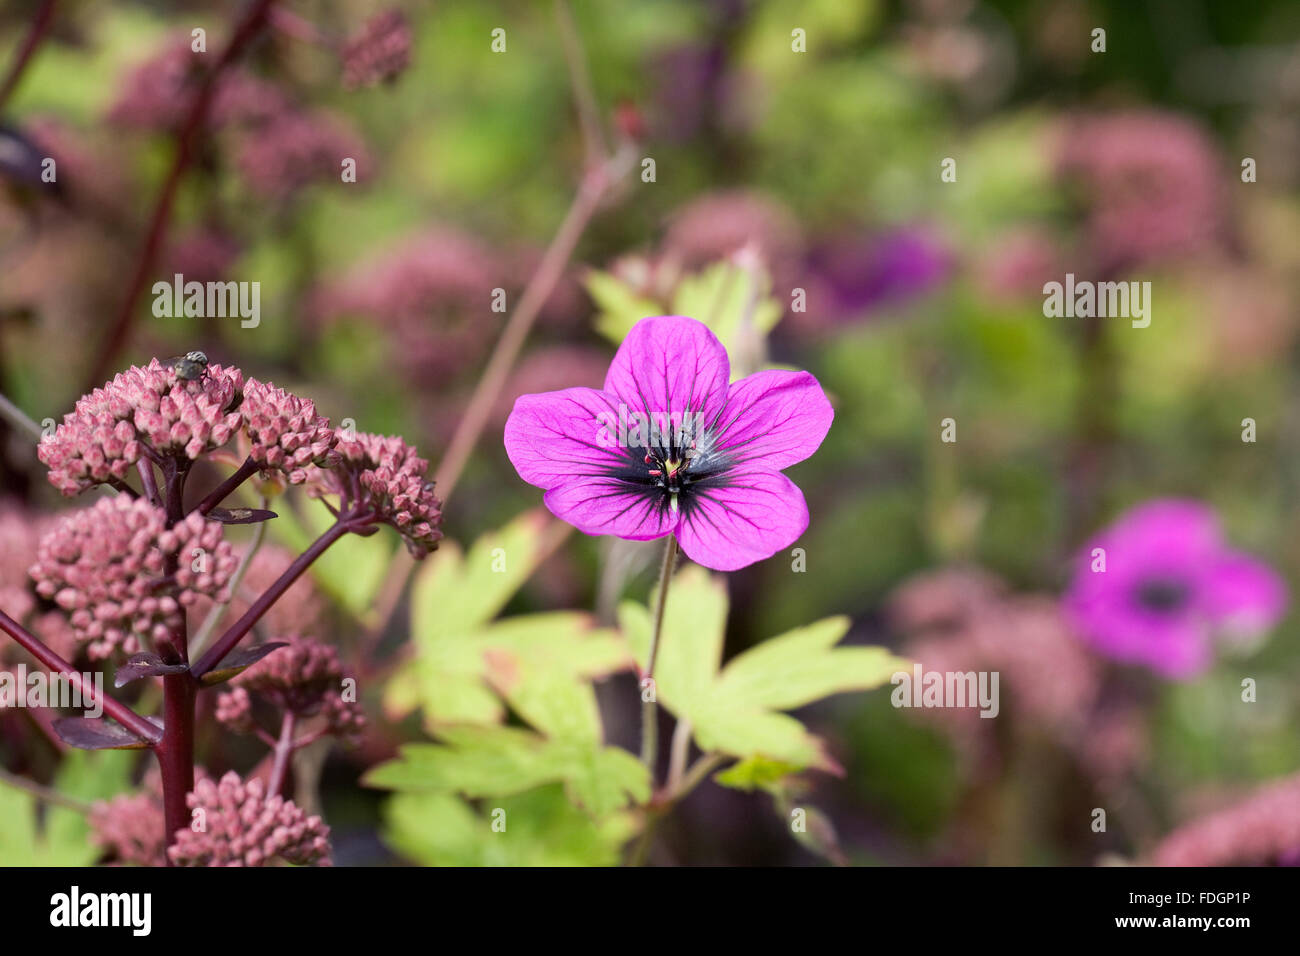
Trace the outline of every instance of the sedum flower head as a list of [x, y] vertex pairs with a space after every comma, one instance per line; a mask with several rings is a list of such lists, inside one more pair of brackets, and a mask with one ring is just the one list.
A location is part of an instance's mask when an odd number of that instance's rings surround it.
[[295, 804], [277, 795], [268, 796], [260, 779], [243, 782], [235, 772], [229, 772], [218, 782], [199, 780], [187, 798], [187, 804], [194, 812], [195, 823], [178, 831], [167, 854], [173, 863], [182, 866], [266, 866], [281, 862], [299, 865], [331, 865], [328, 828], [318, 816], [309, 816]]
[[250, 733], [255, 727], [252, 712], [252, 695], [256, 695], [279, 709], [302, 717], [323, 716], [327, 732], [343, 738], [355, 738], [365, 726], [365, 716], [358, 702], [343, 699], [342, 686], [345, 675], [337, 651], [332, 647], [309, 638], [294, 635], [288, 638], [288, 646], [277, 649], [232, 679], [231, 690], [219, 696], [216, 717], [222, 723], [236, 733]]
[[428, 463], [417, 455], [414, 449], [399, 437], [357, 433], [351, 438], [340, 437], [337, 447], [340, 462], [329, 470], [320, 472], [321, 480], [318, 490], [338, 494], [353, 508], [369, 509], [379, 522], [391, 525], [401, 534], [410, 553], [420, 559], [435, 549], [441, 537], [441, 503], [434, 493], [433, 483], [426, 478]]
[[[191, 36], [186, 34], [167, 38], [149, 57], [132, 68], [124, 76], [106, 116], [111, 124], [126, 129], [160, 132], [177, 130], [184, 122], [195, 91], [204, 74], [204, 57], [193, 52]], [[260, 119], [287, 107], [285, 98], [276, 86], [236, 67], [223, 71], [213, 79], [215, 86], [213, 102], [206, 121], [211, 128]]]
[[491, 346], [497, 328], [481, 320], [480, 304], [494, 287], [509, 285], [509, 277], [489, 247], [474, 236], [455, 229], [436, 227], [407, 237], [315, 291], [311, 311], [315, 320], [328, 325], [348, 317], [358, 317], [382, 326], [392, 362], [418, 385], [445, 381], [481, 359]]
[[232, 685], [250, 690], [270, 699], [280, 708], [297, 713], [309, 713], [317, 709], [325, 696], [339, 688], [344, 676], [337, 649], [314, 640], [296, 635], [288, 638], [288, 645], [278, 649], [232, 679]]
[[217, 721], [232, 732], [239, 734], [248, 734], [255, 731], [256, 725], [252, 715], [252, 702], [248, 691], [240, 686], [222, 693], [218, 697], [214, 715]]
[[[162, 777], [156, 764], [146, 772], [139, 791], [117, 795], [107, 800], [95, 801], [87, 816], [90, 841], [104, 851], [117, 865], [165, 866], [166, 858]], [[195, 780], [208, 779], [203, 767], [195, 767]]]
[[[105, 658], [118, 648], [130, 654], [139, 651], [142, 635], [160, 639], [181, 622], [181, 610], [202, 595], [221, 600], [237, 561], [228, 543], [222, 540], [222, 526], [193, 513], [168, 530], [165, 512], [146, 501], [121, 495], [68, 515], [43, 538], [30, 572], [40, 596], [54, 600], [67, 614], [77, 640], [87, 644], [91, 658]], [[169, 574], [168, 565], [175, 560], [176, 570]]]
[[283, 472], [291, 484], [299, 484], [307, 479], [309, 465], [326, 465], [337, 440], [336, 434], [325, 417], [317, 415], [313, 401], [302, 399], [270, 384], [250, 379], [244, 389], [244, 395], [240, 410], [243, 424], [251, 444], [250, 457], [264, 470], [277, 470]]
[[347, 743], [355, 743], [359, 740], [367, 725], [367, 720], [361, 706], [356, 702], [346, 700], [340, 693], [331, 693], [323, 699], [320, 712], [329, 733]]
[[39, 444], [38, 457], [49, 469], [49, 480], [66, 495], [73, 495], [97, 484], [124, 480], [131, 468], [148, 450], [153, 456], [193, 459], [227, 444], [243, 422], [238, 409], [244, 385], [241, 371], [212, 364], [197, 379], [181, 379], [173, 368], [153, 360], [145, 367], [134, 366], [117, 375], [112, 381], [81, 398], [54, 433]]
[[1219, 160], [1212, 140], [1200, 126], [1180, 114], [1154, 111], [1125, 111], [1116, 113], [1073, 117], [1063, 130], [1057, 163], [1059, 176], [1081, 196], [1086, 208], [1085, 241], [1100, 270], [1124, 269], [1212, 250], [1225, 232], [1224, 197], [1219, 178]]
[[36, 603], [25, 579], [27, 569], [35, 555], [39, 542], [39, 532], [31, 514], [16, 500], [0, 497], [0, 608], [17, 620], [22, 621], [36, 609]]
[[[902, 653], [930, 673], [998, 672], [1003, 696], [1002, 711], [1038, 729], [1089, 760], [1088, 746], [1097, 735], [1098, 704], [1103, 677], [1099, 663], [1074, 636], [1057, 601], [1045, 595], [1011, 593], [1002, 579], [976, 566], [958, 566], [921, 573], [903, 582], [890, 597], [888, 608], [891, 622], [905, 636]], [[999, 756], [992, 720], [981, 719], [979, 709], [972, 707], [942, 707], [917, 711], [918, 718], [934, 722], [953, 738], [972, 771], [986, 772]]]
[[244, 134], [235, 155], [235, 164], [251, 192], [259, 198], [280, 202], [290, 200], [309, 184], [338, 178], [341, 160], [348, 158], [356, 160], [359, 178], [364, 179], [370, 163], [368, 152], [352, 131], [331, 114], [311, 113], [294, 109], [284, 109]]

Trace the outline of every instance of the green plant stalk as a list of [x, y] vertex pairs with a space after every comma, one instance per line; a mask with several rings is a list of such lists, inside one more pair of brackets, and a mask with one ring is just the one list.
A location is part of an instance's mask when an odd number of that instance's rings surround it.
[[91, 804], [64, 794], [50, 787], [44, 786], [19, 775], [0, 769], [0, 783], [28, 793], [40, 800], [52, 805], [62, 807], [84, 815], [90, 812]]
[[664, 552], [654, 610], [652, 630], [646, 665], [642, 678], [642, 686], [646, 680], [651, 682], [649, 698], [643, 698], [642, 709], [642, 737], [641, 758], [646, 767], [653, 786], [657, 753], [657, 690], [653, 683], [653, 679], [669, 587], [677, 550], [677, 541], [675, 535], [670, 535]]

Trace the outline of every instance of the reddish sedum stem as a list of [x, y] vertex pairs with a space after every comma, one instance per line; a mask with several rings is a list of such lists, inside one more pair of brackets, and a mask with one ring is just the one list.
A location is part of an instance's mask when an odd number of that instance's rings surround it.
[[251, 457], [243, 462], [236, 471], [229, 476], [201, 501], [196, 510], [203, 515], [207, 515], [223, 501], [241, 485], [258, 471], [258, 466]]
[[189, 818], [186, 799], [194, 785], [194, 720], [197, 683], [189, 672], [163, 677], [164, 699], [164, 736], [155, 747], [162, 779], [163, 793], [164, 823], [167, 845], [173, 844], [177, 831], [188, 826]]
[[98, 695], [93, 687], [87, 684], [72, 664], [53, 651], [2, 610], [0, 610], [0, 628], [11, 637], [40, 663], [63, 676], [73, 688], [80, 692], [82, 699], [102, 706], [104, 713], [143, 740], [154, 743], [160, 738], [158, 727], [111, 697]]
[[275, 748], [273, 765], [267, 789], [269, 794], [284, 796], [283, 790], [287, 781], [287, 772], [290, 759], [295, 749], [294, 735], [296, 726], [296, 718], [293, 712], [286, 711], [283, 716], [280, 736]]
[[151, 461], [146, 458], [142, 458], [136, 462], [137, 469], [147, 500], [155, 506], [161, 506], [162, 502], [157, 484], [156, 477]]
[[0, 86], [0, 107], [2, 107], [16, 88], [33, 55], [45, 37], [52, 23], [56, 4], [55, 0], [45, 0], [33, 18], [28, 32]]
[[254, 602], [240, 619], [233, 624], [193, 666], [190, 671], [196, 679], [209, 672], [231, 652], [268, 610], [327, 548], [348, 533], [363, 530], [372, 524], [373, 518], [368, 515], [348, 515], [343, 517], [321, 535], [307, 550], [297, 557], [275, 583]]

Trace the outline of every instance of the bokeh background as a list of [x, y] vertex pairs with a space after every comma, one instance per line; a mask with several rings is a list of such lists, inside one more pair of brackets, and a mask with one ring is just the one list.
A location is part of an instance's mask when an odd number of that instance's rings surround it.
[[[989, 722], [891, 708], [888, 690], [838, 696], [799, 715], [826, 740], [844, 775], [809, 773], [803, 783], [851, 863], [1084, 864], [1145, 858], [1176, 828], [1227, 807], [1220, 826], [1252, 827], [1250, 795], [1300, 769], [1300, 649], [1293, 619], [1191, 680], [1174, 681], [1097, 657], [1058, 613], [1079, 547], [1126, 508], [1156, 497], [1197, 498], [1217, 511], [1229, 541], [1300, 581], [1300, 403], [1296, 343], [1300, 265], [1300, 8], [1289, 2], [874, 0], [655, 2], [576, 2], [572, 11], [607, 134], [656, 162], [653, 183], [633, 171], [598, 210], [540, 315], [444, 518], [447, 537], [467, 543], [540, 502], [507, 463], [499, 433], [516, 395], [602, 381], [620, 311], [671, 303], [683, 284], [760, 264], [776, 321], [763, 345], [771, 361], [812, 370], [835, 401], [837, 421], [820, 453], [790, 471], [811, 505], [804, 574], [780, 556], [731, 575], [727, 654], [831, 613], [852, 616], [850, 643], [884, 644], [937, 666], [1001, 671], [1002, 716]], [[4, 128], [59, 161], [59, 196], [33, 187], [18, 153], [0, 154], [7, 192], [0, 206], [0, 391], [36, 421], [61, 418], [94, 374], [194, 348], [312, 398], [326, 415], [406, 438], [437, 463], [508, 318], [488, 308], [493, 287], [516, 303], [582, 178], [584, 147], [555, 10], [549, 3], [297, 1], [232, 73], [180, 190], [154, 274], [260, 281], [262, 320], [155, 318], [144, 295], [120, 341], [109, 336], [173, 147], [194, 26], [219, 50], [240, 7], [236, 3], [62, 3], [50, 35], [3, 109]], [[824, 858], [793, 839], [771, 796], [704, 785], [662, 826], [657, 862], [809, 865]], [[443, 862], [397, 852], [383, 840], [383, 794], [358, 786], [358, 773], [420, 734], [418, 719], [386, 717], [374, 693], [370, 739], [321, 766], [318, 790], [342, 863]], [[570, 535], [512, 600], [509, 612], [576, 607], [607, 615], [620, 594], [645, 596], [657, 553]], [[1153, 283], [1152, 324], [1044, 317], [1042, 284], [1065, 274]], [[332, 638], [350, 642], [383, 584], [368, 538], [318, 579]], [[46, 483], [27, 435], [0, 421], [0, 488], [21, 525], [66, 506]], [[340, 58], [337, 44], [392, 8], [403, 13], [396, 49], [409, 39], [409, 65], [381, 83], [382, 59]], [[0, 715], [0, 758], [11, 771], [47, 783], [59, 768], [19, 714]], [[635, 746], [634, 679], [625, 673], [600, 686], [611, 740]], [[8, 0], [0, 16], [0, 62], [7, 62], [40, 3]], [[407, 619], [401, 607], [381, 636], [384, 659], [401, 654]], [[23, 587], [16, 545], [2, 560], [6, 587]], [[212, 740], [209, 763], [239, 765], [241, 753]], [[358, 183], [339, 182], [339, 156], [357, 158]], [[611, 584], [603, 570], [617, 556], [632, 570]], [[1107, 832], [1091, 828], [1093, 807], [1109, 808]], [[1242, 678], [1257, 680], [1258, 700], [1241, 703]], [[495, 27], [506, 29], [507, 53], [490, 52]], [[806, 30], [807, 53], [791, 52], [793, 28]], [[956, 420], [957, 442], [940, 441], [942, 419]], [[1268, 844], [1252, 862], [1274, 861], [1286, 848]], [[956, 159], [956, 182], [941, 181], [943, 159]], [[1257, 441], [1242, 441], [1242, 419], [1257, 422]], [[1106, 52], [1092, 52], [1094, 28], [1105, 29]], [[1244, 158], [1255, 160], [1256, 182], [1242, 182]]]

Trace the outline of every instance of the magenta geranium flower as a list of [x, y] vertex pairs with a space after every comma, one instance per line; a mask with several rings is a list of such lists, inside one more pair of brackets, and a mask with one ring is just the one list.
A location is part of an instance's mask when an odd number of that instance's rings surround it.
[[603, 389], [576, 388], [519, 397], [505, 427], [505, 449], [523, 480], [546, 490], [545, 504], [557, 516], [590, 535], [608, 534], [631, 540], [648, 540], [673, 534], [692, 561], [717, 570], [734, 570], [768, 557], [794, 542], [808, 525], [808, 513], [803, 494], [780, 470], [808, 458], [821, 445], [833, 418], [832, 408], [816, 379], [809, 372], [764, 371], [730, 384], [730, 363], [723, 345], [703, 323], [684, 316], [643, 318], [629, 333], [610, 366]]
[[1181, 679], [1195, 676], [1210, 665], [1216, 639], [1249, 639], [1263, 634], [1281, 619], [1287, 604], [1286, 587], [1276, 573], [1258, 560], [1226, 546], [1213, 510], [1195, 501], [1156, 500], [1132, 509], [1088, 544], [1081, 555], [1064, 603], [1081, 635], [1100, 652], [1117, 660], [1142, 664], [1167, 677]]

